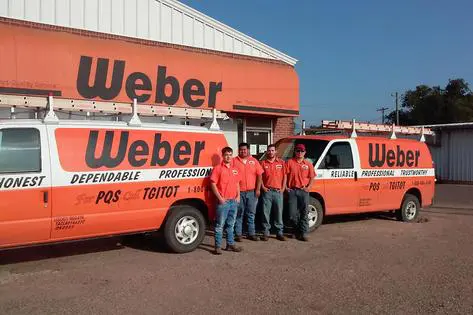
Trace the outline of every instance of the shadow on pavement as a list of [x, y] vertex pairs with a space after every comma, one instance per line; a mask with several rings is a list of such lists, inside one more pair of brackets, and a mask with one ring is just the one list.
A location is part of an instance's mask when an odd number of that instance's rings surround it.
[[[146, 234], [141, 234], [111, 237], [68, 242], [62, 243], [39, 245], [27, 247], [8, 249], [0, 251], [0, 265], [14, 264], [22, 262], [37, 261], [55, 258], [65, 257], [117, 250], [128, 248], [145, 251], [160, 253], [170, 253], [161, 238], [155, 233], [150, 233]], [[209, 252], [213, 252], [213, 232], [206, 231], [206, 235], [212, 237], [210, 243], [206, 239], [199, 245], [197, 249]]]
[[72, 242], [44, 245], [40, 245], [29, 247], [17, 248], [0, 251], [0, 265], [12, 264], [21, 262], [36, 261], [60, 257], [80, 255], [105, 251], [118, 250], [124, 248], [123, 244], [121, 242], [121, 238], [115, 237], [110, 238], [96, 239], [92, 240]]

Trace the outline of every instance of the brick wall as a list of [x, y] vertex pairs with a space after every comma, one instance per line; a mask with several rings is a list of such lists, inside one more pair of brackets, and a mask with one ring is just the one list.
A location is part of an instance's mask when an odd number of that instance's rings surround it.
[[294, 119], [293, 117], [281, 117], [283, 118], [278, 118], [274, 120], [274, 142], [275, 142], [282, 138], [293, 135], [294, 133], [295, 124]]

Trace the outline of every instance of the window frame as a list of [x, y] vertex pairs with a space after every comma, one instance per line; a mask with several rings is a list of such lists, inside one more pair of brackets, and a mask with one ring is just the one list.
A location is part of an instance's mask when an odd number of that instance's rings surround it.
[[[12, 175], [21, 174], [37, 174], [42, 173], [43, 169], [43, 166], [42, 161], [43, 163], [42, 148], [41, 133], [38, 128], [30, 127], [17, 127], [19, 128], [11, 127], [8, 127], [4, 128], [0, 128], [0, 133], [3, 133], [6, 130], [10, 131], [13, 130], [31, 130], [35, 132], [38, 137], [39, 143], [39, 168], [38, 170], [30, 171], [17, 171], [5, 172], [1, 170], [0, 171], [0, 176]], [[3, 141], [3, 134], [2, 134], [1, 138]], [[0, 151], [1, 149], [1, 141], [0, 143]]]
[[[320, 163], [317, 169], [324, 170], [337, 170], [344, 169], [351, 170], [355, 169], [355, 160], [353, 152], [354, 152], [351, 144], [350, 141], [343, 140], [341, 141], [337, 141], [330, 144], [321, 158]], [[339, 145], [340, 144], [347, 144], [350, 150], [351, 155], [352, 167], [350, 168], [327, 168], [325, 165], [325, 159], [327, 155], [328, 155], [330, 151], [335, 145]]]

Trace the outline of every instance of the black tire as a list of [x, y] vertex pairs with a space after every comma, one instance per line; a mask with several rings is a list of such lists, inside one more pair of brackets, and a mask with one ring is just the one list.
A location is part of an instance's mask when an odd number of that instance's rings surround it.
[[164, 241], [167, 248], [171, 251], [177, 253], [184, 253], [194, 251], [201, 243], [205, 235], [205, 229], [206, 227], [205, 220], [201, 212], [197, 209], [188, 205], [182, 205], [180, 206], [172, 207], [164, 225], [163, 232]]
[[311, 197], [309, 197], [309, 205], [308, 209], [309, 223], [309, 232], [312, 232], [316, 230], [322, 223], [324, 214], [323, 209], [323, 207], [321, 203], [318, 199]]
[[419, 199], [415, 196], [410, 194], [406, 194], [402, 202], [401, 207], [396, 213], [398, 220], [405, 222], [411, 222], [415, 220], [418, 216], [420, 209], [420, 204]]

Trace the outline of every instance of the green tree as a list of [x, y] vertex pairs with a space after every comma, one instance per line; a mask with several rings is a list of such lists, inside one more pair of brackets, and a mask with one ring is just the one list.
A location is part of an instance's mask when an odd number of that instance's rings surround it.
[[[417, 86], [415, 90], [409, 90], [405, 92], [402, 101], [399, 116], [400, 125], [413, 125], [432, 124], [449, 123], [473, 121], [473, 95], [467, 83], [464, 79], [452, 79], [446, 86], [444, 90], [438, 86], [431, 87], [424, 85]], [[386, 116], [388, 122], [392, 123], [396, 121], [396, 114], [394, 110]]]

